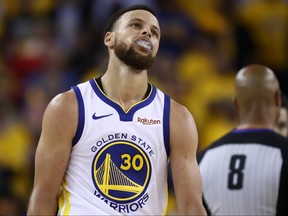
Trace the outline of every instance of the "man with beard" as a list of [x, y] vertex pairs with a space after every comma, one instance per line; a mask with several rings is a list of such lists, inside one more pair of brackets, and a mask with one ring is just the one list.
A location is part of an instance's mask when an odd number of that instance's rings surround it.
[[75, 86], [69, 91], [58, 95], [49, 104], [44, 114], [42, 131], [35, 157], [35, 174], [34, 185], [28, 209], [28, 215], [54, 214], [69, 215], [165, 215], [167, 204], [167, 167], [170, 159], [175, 191], [179, 213], [187, 215], [206, 215], [202, 203], [200, 174], [196, 158], [196, 152], [198, 140], [197, 130], [193, 117], [185, 107], [179, 104], [148, 82], [148, 76], [147, 71], [154, 61], [159, 46], [160, 34], [160, 27], [154, 12], [146, 6], [136, 5], [117, 12], [109, 21], [105, 32], [104, 43], [108, 50], [109, 60], [106, 72], [101, 76]]

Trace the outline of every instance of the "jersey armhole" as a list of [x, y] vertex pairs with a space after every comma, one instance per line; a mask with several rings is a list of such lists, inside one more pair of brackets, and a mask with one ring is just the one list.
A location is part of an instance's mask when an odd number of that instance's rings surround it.
[[76, 133], [72, 141], [72, 146], [75, 146], [80, 139], [81, 136], [83, 132], [85, 120], [84, 109], [84, 103], [83, 98], [81, 94], [80, 90], [78, 86], [73, 86], [72, 88], [74, 91], [75, 92], [78, 104], [78, 121]]
[[166, 95], [165, 95], [164, 102], [164, 108], [163, 121], [163, 125], [164, 143], [166, 152], [168, 159], [170, 155], [170, 97]]

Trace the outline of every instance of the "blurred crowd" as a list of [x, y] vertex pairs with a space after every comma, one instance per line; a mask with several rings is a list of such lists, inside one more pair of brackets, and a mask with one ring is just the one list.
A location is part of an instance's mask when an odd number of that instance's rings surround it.
[[103, 33], [104, 25], [112, 13], [121, 8], [137, 3], [149, 5], [158, 13], [162, 33], [159, 54], [149, 73], [151, 82], [167, 93], [175, 100], [187, 106], [194, 116], [199, 131], [199, 149], [203, 148], [235, 126], [237, 120], [232, 102], [234, 75], [239, 68], [251, 63], [259, 63], [270, 67], [278, 76], [283, 93], [288, 94], [288, 13], [287, 0], [120, 0], [0, 0], [0, 214], [10, 214], [21, 215], [25, 213], [33, 182], [34, 156], [41, 129], [41, 123], [44, 110], [51, 99], [58, 93], [69, 90], [71, 86], [102, 74], [106, 70], [107, 56], [103, 43]]

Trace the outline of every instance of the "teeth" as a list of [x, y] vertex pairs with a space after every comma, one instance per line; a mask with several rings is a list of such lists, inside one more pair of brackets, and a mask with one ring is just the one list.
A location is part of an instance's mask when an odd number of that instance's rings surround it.
[[137, 44], [147, 49], [150, 49], [151, 51], [151, 47], [152, 48], [150, 43], [146, 41], [140, 40], [136, 42], [138, 43]]

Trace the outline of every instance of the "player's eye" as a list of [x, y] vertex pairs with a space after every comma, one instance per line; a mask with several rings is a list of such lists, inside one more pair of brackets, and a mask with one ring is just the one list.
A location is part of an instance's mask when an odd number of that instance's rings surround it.
[[157, 37], [159, 36], [158, 32], [154, 30], [151, 31], [154, 36]]
[[129, 26], [136, 28], [138, 28], [138, 30], [141, 26], [141, 24], [137, 23], [133, 23]]

